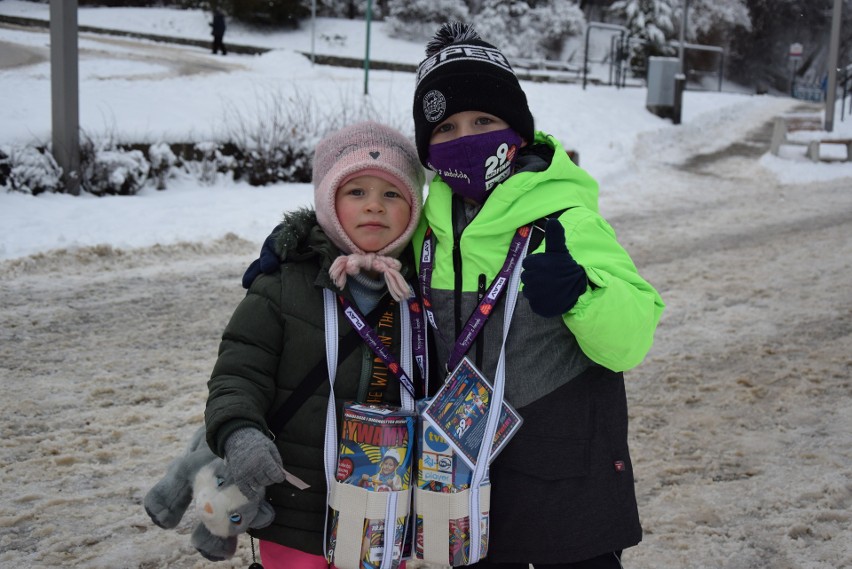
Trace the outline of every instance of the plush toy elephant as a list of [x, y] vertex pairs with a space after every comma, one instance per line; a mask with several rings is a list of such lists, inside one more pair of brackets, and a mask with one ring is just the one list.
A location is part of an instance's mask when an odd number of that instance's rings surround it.
[[265, 492], [261, 491], [257, 501], [250, 500], [234, 485], [225, 461], [215, 455], [206, 444], [203, 426], [193, 436], [185, 453], [171, 463], [166, 474], [145, 496], [144, 505], [146, 511], [156, 525], [165, 529], [176, 528], [195, 496], [195, 510], [200, 522], [192, 532], [191, 543], [203, 557], [214, 562], [232, 558], [237, 546], [237, 536], [251, 528], [264, 528], [274, 520], [274, 509], [265, 499]]

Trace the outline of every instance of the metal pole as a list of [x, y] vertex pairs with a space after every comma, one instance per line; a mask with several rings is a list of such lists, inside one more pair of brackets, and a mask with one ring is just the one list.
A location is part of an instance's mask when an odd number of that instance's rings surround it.
[[609, 69], [609, 85], [616, 84], [614, 78], [620, 63], [620, 54], [618, 50], [620, 49], [620, 43], [618, 43], [618, 36], [614, 35], [610, 38], [610, 55], [611, 53]]
[[828, 75], [825, 114], [825, 123], [824, 130], [828, 132], [833, 132], [836, 93], [837, 71], [842, 10], [841, 0], [834, 0], [830, 45], [828, 61]]
[[588, 57], [589, 41], [589, 37], [591, 26], [587, 25], [586, 29], [585, 40], [584, 55], [583, 72], [583, 76], [582, 87], [584, 91], [587, 83]]
[[683, 74], [679, 73], [675, 75], [674, 102], [672, 122], [675, 126], [681, 124], [682, 114], [682, 99], [685, 82], [685, 78]]
[[364, 62], [365, 77], [364, 84], [364, 94], [369, 95], [368, 83], [370, 52], [370, 30], [372, 14], [372, 0], [367, 0], [366, 19], [366, 50]]
[[73, 195], [79, 195], [80, 188], [79, 99], [77, 25], [77, 0], [50, 0], [51, 95], [52, 101], [52, 132], [53, 154], [63, 171], [63, 180], [66, 192]]
[[790, 91], [790, 96], [795, 98], [795, 76], [798, 68], [798, 64], [799, 60], [797, 59], [793, 59], [791, 68]]
[[683, 0], [682, 19], [680, 29], [680, 44], [679, 49], [680, 71], [684, 75], [686, 74], [685, 63], [685, 48], [686, 30], [688, 18], [687, 14], [688, 10], [689, 0]]
[[316, 20], [316, 0], [312, 0], [311, 11], [311, 61], [313, 65], [315, 62], [315, 42]]

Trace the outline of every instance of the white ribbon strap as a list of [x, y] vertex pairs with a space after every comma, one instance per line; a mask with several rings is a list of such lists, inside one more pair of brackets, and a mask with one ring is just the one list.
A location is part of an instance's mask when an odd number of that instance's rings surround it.
[[[423, 560], [431, 564], [446, 565], [448, 559], [449, 533], [449, 521], [461, 519], [467, 517], [475, 523], [479, 520], [479, 516], [471, 516], [469, 511], [470, 503], [470, 489], [452, 493], [432, 492], [415, 487], [415, 500], [417, 504], [417, 515], [422, 519], [423, 553]], [[490, 511], [490, 486], [486, 485], [480, 489], [480, 506], [483, 511]]]
[[[330, 391], [327, 406], [324, 445], [324, 461], [326, 484], [328, 489], [332, 488], [336, 478], [335, 474], [337, 463], [337, 435], [334, 384], [336, 377], [338, 350], [338, 319], [334, 293], [327, 289], [323, 289], [324, 303], [325, 344]], [[327, 503], [323, 536], [324, 547], [328, 545], [328, 521], [329, 491], [327, 495]]]
[[[365, 519], [384, 519], [386, 524], [389, 516], [393, 520], [408, 515], [408, 502], [410, 498], [410, 489], [399, 492], [374, 492], [349, 484], [336, 481], [330, 488], [329, 506], [338, 512], [335, 553], [335, 565], [339, 567], [359, 567]], [[383, 553], [381, 567], [393, 565], [393, 555], [387, 553], [387, 547]], [[395, 525], [385, 526], [391, 528], [390, 532], [385, 531], [385, 545], [390, 540], [391, 548], [393, 552], [394, 533]]]
[[[404, 301], [397, 304], [400, 308], [401, 346], [400, 363], [405, 373], [412, 378], [414, 377], [413, 370], [412, 343], [411, 315], [409, 309], [408, 303]], [[401, 405], [404, 410], [414, 413], [415, 409], [415, 402], [413, 396], [405, 389], [401, 386], [400, 391]]]
[[[326, 355], [329, 374], [330, 393], [327, 408], [324, 444], [324, 460], [325, 474], [328, 491], [323, 543], [328, 544], [328, 508], [335, 509], [338, 513], [335, 553], [335, 564], [339, 567], [358, 567], [360, 563], [361, 540], [365, 519], [384, 519], [384, 542], [380, 569], [392, 568], [397, 519], [408, 514], [411, 497], [410, 491], [394, 492], [373, 492], [353, 485], [337, 483], [336, 476], [338, 446], [334, 386], [336, 376], [338, 352], [338, 321], [335, 293], [323, 288]], [[412, 378], [412, 337], [408, 304], [400, 301], [401, 329], [401, 364], [405, 372]], [[415, 403], [413, 398], [400, 383], [400, 396], [403, 409], [413, 412]], [[358, 552], [352, 563], [345, 559], [337, 560], [337, 551], [344, 552]]]
[[505, 372], [506, 342], [514, 311], [519, 293], [519, 286], [522, 263], [519, 261], [526, 256], [530, 238], [528, 235], [523, 250], [511, 274], [506, 293], [507, 295], [503, 323], [503, 340], [493, 383], [493, 391], [488, 411], [488, 417], [472, 478], [469, 504], [470, 518], [469, 524], [470, 544], [468, 562], [472, 564], [480, 561], [482, 532], [481, 523], [481, 496], [480, 487], [487, 479], [490, 454], [502, 407], [504, 396]]

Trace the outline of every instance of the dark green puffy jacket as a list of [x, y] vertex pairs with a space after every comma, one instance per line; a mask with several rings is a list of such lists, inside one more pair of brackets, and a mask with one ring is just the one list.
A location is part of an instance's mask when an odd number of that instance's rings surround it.
[[[236, 309], [224, 332], [215, 366], [208, 384], [209, 396], [205, 413], [208, 445], [222, 457], [224, 440], [235, 430], [249, 425], [268, 433], [267, 421], [317, 363], [325, 360], [324, 314], [322, 288], [337, 290], [328, 276], [328, 268], [339, 252], [319, 227], [312, 211], [302, 210], [285, 216], [284, 225], [276, 240], [276, 247], [282, 259], [281, 269], [276, 274], [260, 274]], [[311, 485], [309, 489], [299, 490], [286, 482], [267, 488], [267, 498], [276, 510], [275, 522], [266, 528], [251, 531], [253, 536], [314, 554], [321, 554], [326, 498], [323, 457], [324, 428], [329, 389], [326, 381], [290, 419], [282, 432], [274, 435], [286, 470]], [[341, 362], [336, 374], [335, 389], [339, 425], [342, 402], [352, 400], [364, 400], [374, 360], [367, 347], [363, 345]], [[384, 401], [399, 405], [399, 382], [391, 377], [384, 394]], [[392, 352], [399, 357], [399, 320], [397, 307]], [[405, 251], [402, 272], [407, 278], [413, 275], [410, 251]], [[342, 338], [352, 327], [340, 313], [338, 337]]]

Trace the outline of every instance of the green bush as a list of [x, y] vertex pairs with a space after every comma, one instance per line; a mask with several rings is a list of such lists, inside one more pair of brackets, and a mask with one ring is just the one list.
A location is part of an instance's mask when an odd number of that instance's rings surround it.
[[62, 191], [61, 175], [63, 171], [57, 164], [52, 154], [43, 147], [29, 147], [11, 148], [8, 154], [0, 150], [0, 184], [12, 191], [35, 195]]

